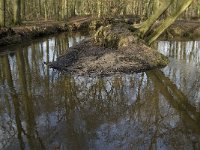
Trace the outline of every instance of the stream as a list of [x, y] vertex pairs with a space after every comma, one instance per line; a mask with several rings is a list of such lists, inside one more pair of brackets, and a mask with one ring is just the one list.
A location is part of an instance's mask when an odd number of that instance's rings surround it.
[[4, 47], [0, 49], [0, 149], [17, 150], [39, 150], [47, 149], [51, 150], [55, 149], [66, 150], [108, 150], [115, 149], [126, 150], [130, 149], [139, 150], [147, 149], [170, 150], [176, 149], [185, 150], [196, 150], [200, 149], [200, 41], [158, 41], [156, 46], [159, 51], [169, 57], [170, 61], [169, 65], [162, 69], [157, 69], [141, 73], [129, 74], [118, 74], [107, 77], [93, 77], [64, 75], [52, 69], [48, 69], [43, 62], [50, 62], [66, 52], [68, 48], [86, 38], [79, 33], [68, 34], [64, 33], [58, 35], [39, 39], [31, 42], [15, 46]]

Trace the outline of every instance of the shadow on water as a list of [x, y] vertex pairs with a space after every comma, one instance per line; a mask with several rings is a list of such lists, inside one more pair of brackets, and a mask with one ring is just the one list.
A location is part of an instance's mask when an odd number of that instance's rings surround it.
[[[72, 36], [65, 34], [59, 36], [46, 39], [21, 48], [17, 48], [11, 53], [3, 53], [0, 57], [0, 149], [97, 149], [200, 149], [200, 93], [199, 72], [200, 42], [167, 42], [162, 41], [158, 43], [158, 49], [166, 55], [170, 56], [171, 63], [164, 69], [135, 74], [119, 74], [108, 77], [96, 77], [68, 76], [60, 74], [53, 70], [48, 70], [43, 64], [44, 61], [51, 61], [67, 51], [68, 47], [85, 38], [80, 35]], [[190, 43], [194, 46], [186, 47]], [[177, 43], [181, 44], [175, 49]]]

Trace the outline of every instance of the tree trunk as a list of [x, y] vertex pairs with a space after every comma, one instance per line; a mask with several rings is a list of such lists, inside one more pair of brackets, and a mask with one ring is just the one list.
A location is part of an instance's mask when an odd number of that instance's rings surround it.
[[21, 14], [23, 21], [25, 18], [25, 14], [26, 16], [25, 12], [26, 8], [26, 0], [22, 0], [21, 3], [21, 7], [22, 11]]
[[13, 3], [13, 11], [14, 19], [13, 17], [14, 21], [15, 26], [16, 24], [20, 24], [21, 22], [21, 0], [14, 0]]
[[188, 8], [193, 1], [194, 0], [181, 0], [183, 1], [179, 2], [179, 6], [175, 12], [172, 12], [174, 13], [170, 16], [169, 16], [161, 22], [161, 25], [156, 29], [155, 30], [148, 38], [147, 36], [147, 43], [150, 44], [156, 40], [173, 22], [174, 24], [174, 22], [178, 17], [179, 16]]
[[71, 17], [77, 16], [76, 15], [76, 6], [77, 0], [73, 0], [72, 2], [71, 13]]
[[41, 18], [42, 12], [42, 5], [41, 0], [38, 0], [39, 10], [39, 15]]
[[163, 13], [164, 12], [168, 9], [171, 4], [173, 0], [155, 0], [154, 3], [154, 7], [153, 9], [154, 13], [144, 22], [143, 22], [139, 28], [139, 30], [141, 34], [140, 36], [143, 38], [148, 31], [149, 31], [152, 26], [156, 21], [156, 20], [160, 18], [160, 17]]
[[102, 15], [102, 0], [98, 0], [97, 3], [98, 9], [97, 7], [98, 11], [98, 15], [97, 15], [99, 19]]
[[5, 0], [0, 0], [0, 27], [6, 26], [5, 25]]
[[66, 9], [67, 11], [66, 4], [66, 0], [62, 0], [62, 4], [61, 9], [62, 7], [61, 12], [61, 16], [62, 20], [65, 20], [66, 16]]
[[48, 20], [47, 7], [47, 0], [45, 0], [44, 3], [44, 16], [46, 22]]

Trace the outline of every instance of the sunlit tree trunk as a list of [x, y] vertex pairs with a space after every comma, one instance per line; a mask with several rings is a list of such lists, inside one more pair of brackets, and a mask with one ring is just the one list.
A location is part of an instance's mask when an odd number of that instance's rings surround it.
[[45, 0], [44, 3], [44, 11], [45, 21], [49, 20], [48, 19], [47, 8], [47, 0]]
[[62, 4], [61, 9], [62, 7], [61, 17], [63, 21], [66, 17], [67, 5], [67, 1], [66, 0], [62, 0]]
[[155, 31], [151, 34], [150, 35], [147, 39], [148, 44], [150, 44], [156, 40], [173, 22], [174, 24], [174, 22], [179, 16], [180, 15], [188, 8], [193, 1], [194, 0], [181, 0], [183, 1], [179, 2], [179, 8], [178, 6], [177, 10], [174, 11], [172, 15], [168, 16], [167, 18], [162, 21], [160, 26], [154, 30]]
[[200, 1], [196, 1], [197, 13], [196, 15], [199, 17], [200, 15]]
[[38, 1], [39, 9], [39, 15], [41, 18], [42, 10], [42, 5], [41, 0]]
[[66, 17], [68, 20], [69, 16], [69, 0], [66, 0]]
[[98, 9], [97, 7], [98, 11], [97, 9], [98, 13], [98, 17], [100, 18], [102, 15], [102, 0], [98, 0], [97, 3]]
[[154, 7], [153, 9], [154, 13], [144, 22], [143, 22], [139, 28], [140, 34], [141, 32], [141, 37], [145, 37], [143, 36], [149, 31], [152, 26], [163, 13], [168, 9], [171, 4], [173, 0], [155, 0], [154, 3]]
[[6, 26], [5, 25], [5, 6], [6, 0], [0, 0], [0, 27]]

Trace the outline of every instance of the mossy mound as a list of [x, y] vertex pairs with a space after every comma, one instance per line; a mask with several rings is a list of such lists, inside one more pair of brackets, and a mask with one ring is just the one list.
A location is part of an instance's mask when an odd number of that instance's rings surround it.
[[136, 42], [136, 37], [134, 36], [132, 32], [129, 31], [129, 27], [128, 25], [123, 23], [118, 23], [120, 24], [113, 25], [103, 26], [99, 28], [99, 29], [96, 33], [94, 37], [96, 43], [100, 44], [102, 46], [112, 48], [118, 48], [125, 47], [134, 42], [135, 40]]
[[[168, 59], [157, 51], [147, 46], [136, 38], [130, 30], [129, 32], [129, 26], [126, 24], [118, 24], [114, 25], [110, 25], [102, 27], [96, 32], [95, 36], [82, 42], [74, 47], [70, 48], [70, 52], [63, 56], [64, 59], [59, 59], [56, 61], [49, 64], [50, 67], [57, 69], [61, 71], [65, 70], [66, 72], [84, 75], [89, 75], [93, 74], [98, 75], [108, 75], [119, 72], [131, 73], [134, 72], [139, 72], [155, 68], [160, 67], [166, 66], [168, 63]], [[69, 65], [65, 63], [68, 62], [64, 58], [69, 59], [69, 55], [73, 52], [71, 51], [76, 51], [77, 56], [75, 57], [78, 59]]]

